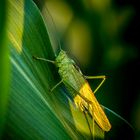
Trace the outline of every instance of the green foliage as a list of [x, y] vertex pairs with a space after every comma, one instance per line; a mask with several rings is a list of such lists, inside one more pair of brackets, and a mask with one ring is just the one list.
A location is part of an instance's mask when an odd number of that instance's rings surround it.
[[[48, 34], [42, 18], [37, 7], [33, 2], [28, 0], [22, 1], [11, 1], [9, 0], [8, 5], [9, 10], [8, 21], [8, 26], [9, 46], [11, 53], [10, 57], [10, 61], [12, 66], [12, 74], [10, 95], [9, 108], [7, 118], [7, 128], [5, 133], [5, 137], [11, 139], [76, 139], [89, 139], [93, 135], [97, 135], [98, 138], [102, 138], [104, 135], [101, 129], [100, 130], [96, 124], [95, 126], [95, 130], [98, 129], [98, 133], [91, 134], [87, 121], [83, 113], [76, 109], [74, 105], [70, 99], [67, 95], [68, 93], [59, 87], [51, 94], [50, 89], [58, 82], [59, 78], [57, 71], [55, 67], [47, 63], [42, 62], [33, 60], [32, 56], [34, 55], [46, 58], [53, 60], [55, 59], [54, 55]], [[88, 120], [92, 127], [93, 122], [91, 118], [88, 117]]]
[[8, 23], [9, 46], [11, 51], [11, 55], [10, 59], [12, 66], [12, 75], [11, 84], [10, 99], [8, 116], [6, 136], [10, 139], [59, 139], [57, 138], [64, 139], [68, 139], [70, 138], [61, 122], [59, 120], [57, 115], [55, 114], [54, 109], [57, 110], [55, 101], [53, 101], [55, 95], [50, 93], [49, 90], [50, 87], [53, 86], [53, 81], [52, 73], [48, 65], [49, 64], [37, 63], [32, 59], [33, 55], [43, 56], [52, 59], [53, 57], [53, 53], [50, 44], [48, 36], [42, 19], [35, 5], [30, 1], [9, 1], [8, 6], [9, 8]]
[[9, 62], [8, 55], [9, 53], [7, 43], [6, 24], [7, 22], [6, 18], [7, 20], [6, 16], [7, 17], [6, 13], [7, 7], [7, 3], [6, 5], [7, 1], [5, 0], [0, 0], [0, 138], [1, 138], [4, 127], [5, 122], [5, 118], [7, 110], [8, 97], [9, 83]]

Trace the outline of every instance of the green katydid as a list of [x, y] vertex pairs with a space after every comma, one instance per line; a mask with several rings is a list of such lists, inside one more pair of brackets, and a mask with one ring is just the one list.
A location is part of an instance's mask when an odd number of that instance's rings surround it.
[[[79, 109], [84, 112], [84, 111], [88, 111], [97, 123], [104, 131], [108, 131], [111, 129], [111, 125], [102, 108], [98, 102], [94, 94], [101, 86], [104, 82], [106, 78], [105, 76], [84, 76], [80, 70], [81, 69], [77, 69], [76, 64], [71, 58], [69, 58], [65, 51], [64, 51], [61, 49], [58, 55], [54, 61], [42, 58], [36, 57], [34, 57], [35, 59], [40, 60], [46, 61], [54, 64], [59, 68], [58, 72], [62, 80], [51, 89], [52, 92], [55, 88], [57, 88], [61, 83], [65, 83], [64, 84], [69, 91], [70, 93], [73, 97], [74, 102]], [[100, 83], [94, 91], [92, 91], [86, 79], [102, 79], [101, 83]]]
[[[79, 108], [82, 112], [88, 111], [97, 123], [104, 131], [108, 131], [111, 129], [111, 125], [104, 112], [102, 108], [98, 102], [94, 94], [101, 86], [104, 82], [106, 78], [105, 76], [84, 76], [80, 70], [77, 66], [75, 62], [70, 58], [68, 56], [65, 51], [60, 48], [60, 51], [57, 57], [56, 57], [55, 61], [50, 60], [38, 57], [33, 57], [38, 60], [42, 60], [47, 62], [55, 64], [59, 69], [58, 72], [62, 80], [54, 86], [51, 90], [52, 91], [56, 88], [62, 83], [64, 83], [64, 84], [69, 91], [70, 93], [73, 97], [74, 102], [77, 108]], [[92, 91], [86, 79], [102, 79], [102, 81], [101, 82], [93, 92]], [[52, 22], [47, 25], [51, 28], [54, 23], [48, 9], [45, 9], [44, 14], [44, 16], [48, 19], [47, 22]], [[54, 31], [53, 28], [50, 33], [50, 36], [54, 38], [54, 34], [51, 36]], [[56, 40], [60, 47], [60, 43], [57, 37], [52, 39]]]

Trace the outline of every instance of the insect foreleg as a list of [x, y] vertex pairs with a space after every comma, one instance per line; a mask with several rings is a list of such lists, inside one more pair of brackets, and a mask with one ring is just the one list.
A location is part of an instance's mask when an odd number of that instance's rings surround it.
[[94, 91], [95, 94], [97, 91], [105, 81], [106, 80], [106, 76], [102, 75], [103, 76], [83, 76], [87, 79], [102, 79], [102, 80], [95, 90]]
[[63, 81], [62, 79], [60, 82], [59, 82], [50, 90], [51, 92], [59, 86]]
[[55, 64], [55, 61], [47, 59], [34, 56], [33, 55], [33, 59], [38, 60], [44, 61]]

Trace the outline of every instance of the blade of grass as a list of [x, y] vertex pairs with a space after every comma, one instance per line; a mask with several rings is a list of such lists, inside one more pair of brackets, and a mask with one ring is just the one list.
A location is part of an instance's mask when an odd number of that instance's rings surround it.
[[6, 32], [7, 18], [6, 19], [7, 15], [7, 1], [5, 0], [0, 0], [0, 137], [1, 139], [2, 135], [6, 119], [7, 108], [8, 100], [9, 81], [9, 61], [8, 56], [9, 52], [7, 44], [7, 36]]
[[46, 138], [53, 139], [60, 138], [65, 139], [69, 139], [69, 137], [65, 130], [63, 125], [60, 122], [57, 117], [52, 110], [52, 108], [49, 103], [51, 98], [48, 95], [47, 97], [49, 85], [48, 84], [48, 79], [51, 83], [51, 76], [47, 65], [41, 64], [37, 64], [33, 61], [32, 56], [36, 54], [41, 55], [48, 55], [50, 52], [52, 58], [53, 53], [50, 47], [46, 48], [46, 46], [51, 46], [50, 44], [46, 30], [44, 26], [40, 15], [35, 5], [30, 1], [8, 1], [9, 14], [8, 17], [8, 28], [9, 42], [9, 46], [11, 50], [11, 58], [10, 58], [12, 66], [12, 79], [9, 109], [8, 113], [7, 130], [5, 133], [5, 137], [13, 140], [16, 136], [16, 139], [48, 139]]
[[[57, 71], [52, 65], [46, 63], [33, 60], [32, 57], [34, 55], [54, 60], [54, 55], [48, 34], [44, 23], [39, 11], [32, 1], [28, 0], [22, 1], [9, 1], [8, 5], [9, 9], [8, 22], [9, 45], [11, 52], [10, 60], [12, 65], [12, 79], [9, 109], [8, 116], [7, 126], [7, 130], [5, 133], [5, 137], [11, 139], [17, 138], [18, 139], [80, 139], [88, 137], [89, 133], [84, 133], [87, 131], [85, 127], [84, 132], [80, 130], [76, 130], [76, 128], [73, 116], [72, 116], [68, 100], [69, 99], [63, 89], [59, 88], [52, 93], [50, 93], [50, 89], [54, 86], [59, 78]], [[86, 120], [80, 118], [82, 123]], [[80, 113], [77, 109], [77, 113]], [[74, 110], [74, 105], [72, 107]]]

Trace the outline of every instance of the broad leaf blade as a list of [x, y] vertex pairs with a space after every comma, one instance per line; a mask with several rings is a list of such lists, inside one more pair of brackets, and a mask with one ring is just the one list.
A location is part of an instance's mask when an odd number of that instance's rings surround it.
[[[69, 103], [69, 98], [64, 90], [64, 89], [59, 88], [52, 93], [51, 94], [50, 89], [59, 81], [59, 77], [56, 69], [53, 65], [39, 61], [33, 60], [32, 57], [33, 55], [49, 59], [54, 60], [54, 55], [48, 34], [41, 16], [37, 8], [32, 1], [28, 0], [22, 1], [9, 1], [9, 26], [8, 30], [9, 38], [9, 45], [11, 52], [10, 58], [12, 66], [12, 73], [10, 101], [9, 108], [7, 126], [7, 133], [4, 135], [10, 139], [71, 139], [75, 139], [90, 138], [89, 128], [85, 127], [84, 132], [76, 129], [74, 117], [71, 113], [70, 107], [83, 117], [84, 115], [79, 110], [75, 109], [74, 105], [70, 106]], [[86, 123], [85, 118], [81, 117], [79, 123], [83, 122]], [[92, 120], [90, 122], [92, 125]]]
[[[8, 16], [9, 22], [9, 26], [8, 31], [9, 37], [10, 43], [9, 41], [9, 46], [11, 50], [11, 56], [10, 58], [12, 66], [12, 73], [10, 101], [9, 107], [9, 111], [7, 125], [7, 130], [11, 129], [11, 133], [7, 131], [8, 135], [6, 137], [12, 138], [19, 137], [16, 139], [37, 139], [35, 138], [44, 139], [48, 138], [53, 139], [59, 138], [66, 139], [70, 139], [64, 127], [58, 119], [52, 110], [52, 108], [49, 103], [53, 103], [48, 91], [49, 87], [49, 82], [53, 83], [51, 71], [48, 67], [48, 64], [44, 64], [39, 62], [36, 63], [32, 58], [33, 55], [43, 56], [49, 58], [49, 53], [51, 54], [50, 56], [53, 57], [53, 53], [51, 47], [45, 47], [50, 45], [49, 39], [42, 19], [35, 5], [30, 1], [9, 1], [9, 18]], [[12, 136], [10, 135], [12, 132]]]
[[7, 1], [5, 0], [0, 0], [0, 140], [4, 129], [4, 125], [6, 120], [7, 106], [8, 102], [9, 81], [9, 68], [10, 70], [9, 61], [9, 57], [8, 59], [9, 52], [7, 42], [7, 36], [6, 32], [7, 22]]

